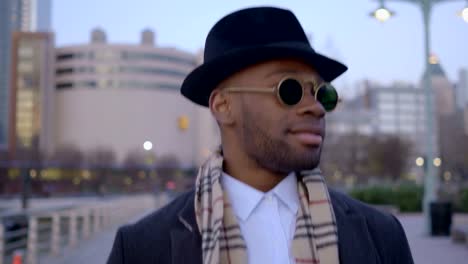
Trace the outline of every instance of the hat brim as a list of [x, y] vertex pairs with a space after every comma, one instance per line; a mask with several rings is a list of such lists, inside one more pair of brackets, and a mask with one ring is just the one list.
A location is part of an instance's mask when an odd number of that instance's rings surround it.
[[262, 62], [277, 59], [291, 58], [300, 60], [312, 66], [318, 73], [324, 81], [331, 82], [346, 71], [347, 67], [343, 64], [325, 56], [315, 52], [310, 46], [299, 43], [278, 43], [253, 47], [246, 49], [235, 50], [208, 62], [204, 63], [192, 71], [185, 79], [181, 88], [181, 94], [193, 102], [202, 106], [208, 107], [210, 94], [216, 87], [222, 81], [233, 74], [249, 66]]

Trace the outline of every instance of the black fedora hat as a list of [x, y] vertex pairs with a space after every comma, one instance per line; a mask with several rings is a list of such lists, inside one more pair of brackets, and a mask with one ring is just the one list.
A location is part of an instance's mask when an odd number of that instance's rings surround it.
[[346, 66], [334, 60], [315, 52], [311, 46], [303, 29], [296, 17], [291, 11], [272, 7], [256, 7], [237, 11], [226, 16], [216, 23], [210, 31], [206, 39], [204, 54], [204, 63], [192, 71], [185, 79], [181, 88], [181, 93], [190, 100], [202, 106], [208, 106], [210, 94], [221, 81], [244, 68], [260, 62], [284, 58], [295, 58], [313, 66], [321, 77], [329, 83], [347, 70]]

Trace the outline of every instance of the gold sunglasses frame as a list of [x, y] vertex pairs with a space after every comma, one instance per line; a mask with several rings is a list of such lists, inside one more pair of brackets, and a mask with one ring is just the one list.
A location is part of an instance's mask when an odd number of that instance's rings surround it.
[[[326, 85], [332, 85], [328, 82], [319, 82], [314, 78], [302, 78], [302, 80], [295, 77], [287, 76], [282, 78], [275, 87], [264, 88], [254, 87], [227, 87], [222, 91], [237, 93], [247, 92], [254, 93], [271, 93], [275, 94], [279, 102], [283, 105], [287, 107], [292, 107], [296, 105], [300, 104], [303, 99], [306, 92], [305, 87], [308, 83], [313, 85], [313, 95], [316, 101], [320, 103], [317, 99], [317, 95], [319, 90]], [[302, 94], [300, 100], [296, 104], [292, 105], [286, 104], [282, 99], [280, 95], [280, 87], [283, 82], [292, 79], [296, 81], [301, 85], [302, 89]], [[338, 99], [337, 104], [341, 102], [337, 92]], [[336, 105], [335, 107], [327, 112], [330, 112], [336, 109]]]

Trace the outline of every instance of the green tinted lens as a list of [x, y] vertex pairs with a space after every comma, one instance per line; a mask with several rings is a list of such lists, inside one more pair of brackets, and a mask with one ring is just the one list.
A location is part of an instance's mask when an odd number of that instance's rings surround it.
[[321, 103], [327, 112], [334, 110], [338, 102], [338, 94], [336, 90], [332, 85], [328, 83], [323, 83], [319, 88], [316, 95], [316, 99]]
[[303, 91], [302, 86], [300, 82], [294, 79], [290, 78], [291, 79], [286, 79], [281, 82], [279, 86], [279, 96], [285, 105], [292, 106], [298, 104], [301, 100], [303, 95]]

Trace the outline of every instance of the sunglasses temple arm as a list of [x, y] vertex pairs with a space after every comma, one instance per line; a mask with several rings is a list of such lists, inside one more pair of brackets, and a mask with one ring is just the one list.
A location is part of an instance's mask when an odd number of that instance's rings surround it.
[[229, 87], [231, 88], [226, 88], [226, 91], [231, 92], [246, 92], [263, 93], [271, 93], [275, 92], [275, 88], [256, 88], [238, 87]]

